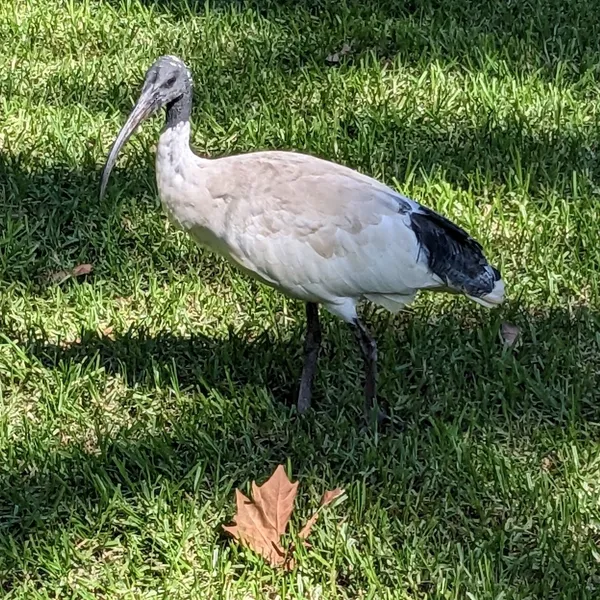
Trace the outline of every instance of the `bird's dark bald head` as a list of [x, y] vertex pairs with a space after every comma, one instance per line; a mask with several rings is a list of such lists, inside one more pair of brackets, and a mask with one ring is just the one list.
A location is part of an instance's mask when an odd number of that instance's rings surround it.
[[165, 106], [184, 95], [191, 94], [192, 82], [192, 77], [185, 63], [179, 58], [175, 56], [168, 55], [159, 57], [148, 70], [145, 77], [142, 93], [151, 93], [157, 106]]
[[166, 127], [172, 127], [178, 124], [189, 120], [191, 112], [192, 98], [192, 80], [190, 72], [183, 61], [177, 57], [168, 55], [161, 57], [148, 69], [140, 95], [133, 109], [118, 135], [109, 153], [102, 176], [100, 191], [100, 198], [104, 195], [109, 176], [120, 150], [140, 124], [164, 106], [167, 110]]

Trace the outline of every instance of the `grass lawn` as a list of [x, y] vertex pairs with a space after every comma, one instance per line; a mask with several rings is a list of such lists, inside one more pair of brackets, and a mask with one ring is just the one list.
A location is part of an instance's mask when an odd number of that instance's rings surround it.
[[[600, 12], [596, 0], [446, 0], [200, 2], [121, 0], [6, 0], [0, 4], [0, 597], [14, 599], [63, 598], [400, 599], [596, 599], [600, 597], [600, 83]], [[361, 362], [351, 331], [324, 314], [325, 340], [312, 410], [300, 419], [293, 408], [301, 365], [304, 307], [246, 278], [168, 226], [155, 193], [153, 154], [162, 119], [149, 122], [125, 149], [104, 201], [98, 201], [99, 174], [109, 147], [136, 98], [146, 69], [162, 53], [181, 55], [196, 78], [193, 135], [197, 151], [212, 156], [262, 149], [297, 149], [338, 161], [378, 178], [451, 217], [479, 238], [507, 281], [509, 300], [500, 311], [488, 311], [462, 298], [421, 296], [411, 311], [395, 318], [366, 306], [366, 318], [380, 345], [380, 390], [391, 406], [393, 426], [377, 433], [363, 429]], [[291, 537], [327, 488], [345, 487], [346, 499], [322, 516], [291, 574], [272, 569], [221, 533], [234, 514], [234, 490], [263, 480], [282, 462], [300, 486]], [[505, 350], [498, 337], [503, 320], [518, 325], [522, 335], [518, 346]], [[83, 263], [92, 263], [93, 273], [59, 283], [50, 275]]]

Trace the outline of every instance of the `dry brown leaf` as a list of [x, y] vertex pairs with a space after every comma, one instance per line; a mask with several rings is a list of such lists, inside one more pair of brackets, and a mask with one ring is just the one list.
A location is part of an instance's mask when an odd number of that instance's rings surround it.
[[[244, 545], [261, 555], [273, 566], [280, 566], [287, 570], [293, 569], [295, 562], [293, 556], [294, 546], [284, 549], [281, 544], [281, 537], [285, 532], [293, 510], [299, 482], [292, 484], [285, 472], [283, 466], [279, 465], [273, 474], [261, 487], [252, 482], [252, 501], [240, 491], [236, 489], [236, 512], [232, 525], [222, 527], [230, 535]], [[341, 488], [336, 488], [323, 494], [318, 509], [300, 531], [299, 536], [304, 541], [304, 545], [308, 546], [306, 540], [318, 518], [320, 510], [331, 503], [345, 492]]]
[[279, 541], [280, 537], [274, 529], [270, 528], [263, 513], [258, 509], [256, 505], [241, 492], [236, 490], [236, 509], [235, 521], [234, 525], [222, 527], [225, 531], [239, 541], [264, 557], [273, 566], [282, 565], [285, 561], [286, 554]]
[[70, 270], [63, 270], [53, 273], [51, 273], [48, 277], [49, 280], [54, 283], [61, 283], [72, 277], [76, 277], [88, 274], [92, 272], [93, 268], [92, 264], [82, 264], [77, 266]]
[[511, 347], [515, 345], [519, 338], [520, 334], [520, 329], [515, 325], [505, 322], [503, 322], [501, 326], [500, 335], [505, 347]]
[[234, 517], [234, 525], [224, 526], [224, 530], [242, 543], [261, 555], [273, 566], [292, 564], [286, 557], [286, 553], [280, 543], [280, 538], [285, 532], [294, 507], [294, 503], [297, 492], [298, 482], [292, 484], [288, 478], [282, 465], [279, 465], [271, 477], [262, 486], [258, 486], [253, 481], [252, 488], [253, 502], [240, 491], [236, 489], [236, 513]]
[[294, 508], [294, 501], [297, 493], [298, 483], [292, 484], [288, 478], [283, 466], [279, 465], [270, 479], [261, 486], [257, 486], [255, 482], [252, 483], [252, 494], [254, 502], [257, 506], [264, 514], [271, 528], [283, 535], [284, 534], [292, 512]]
[[79, 276], [86, 275], [92, 272], [93, 268], [94, 267], [90, 264], [86, 263], [87, 264], [81, 264], [73, 268], [71, 272], [72, 276], [76, 277]]
[[324, 493], [319, 506], [323, 507], [327, 506], [333, 502], [337, 498], [344, 494], [344, 490], [340, 488], [336, 488], [333, 490], [327, 491]]
[[298, 534], [298, 537], [303, 540], [304, 540], [309, 536], [311, 532], [313, 527], [317, 521], [319, 516], [319, 512], [317, 510], [308, 520], [302, 528]]
[[70, 278], [71, 274], [69, 272], [65, 271], [57, 271], [59, 272], [55, 272], [48, 275], [48, 280], [52, 282], [53, 283], [61, 283], [67, 279]]
[[309, 519], [297, 536], [304, 541], [307, 538], [311, 532], [313, 527], [318, 519], [320, 509], [327, 506], [344, 493], [344, 490], [340, 488], [335, 488], [334, 490], [326, 491], [322, 497], [319, 508]]

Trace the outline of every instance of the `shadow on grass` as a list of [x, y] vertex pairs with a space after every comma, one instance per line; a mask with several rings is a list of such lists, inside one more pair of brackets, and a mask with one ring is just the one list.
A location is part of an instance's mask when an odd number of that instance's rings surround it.
[[[94, 263], [97, 272], [127, 285], [133, 269], [166, 273], [189, 268], [190, 263], [206, 268], [191, 243], [183, 249], [164, 233], [154, 177], [152, 156], [148, 150], [132, 159], [127, 169], [114, 169], [107, 198], [101, 203], [98, 199], [100, 168], [90, 159], [77, 167], [59, 163], [52, 167], [41, 166], [36, 159], [25, 155], [10, 156], [0, 154], [0, 179], [5, 198], [5, 208], [0, 216], [1, 244], [0, 281], [41, 282], [48, 273], [84, 262]], [[561, 135], [524, 132], [517, 120], [501, 127], [486, 122], [477, 127], [435, 127], [426, 122], [408, 127], [392, 114], [379, 121], [349, 113], [340, 126], [347, 141], [335, 160], [369, 174], [383, 166], [386, 181], [394, 177], [404, 181], [407, 170], [418, 165], [422, 174], [442, 173], [444, 181], [474, 191], [476, 195], [489, 193], [494, 185], [509, 189], [522, 189], [538, 202], [541, 210], [548, 199], [556, 196], [569, 197], [572, 193], [573, 173], [578, 172], [576, 205], [592, 191], [594, 177], [600, 177], [599, 164], [595, 159], [590, 134], [583, 132], [564, 131]], [[366, 150], [361, 141], [373, 131], [380, 131], [379, 139]], [[587, 219], [585, 210], [577, 210], [575, 218]], [[390, 143], [397, 160], [390, 162]], [[318, 155], [318, 149], [300, 149]], [[420, 174], [412, 184], [418, 186]], [[251, 148], [238, 148], [243, 153]], [[514, 170], [517, 161], [521, 170]]]
[[[352, 65], [355, 58], [371, 53], [379, 60], [391, 60], [398, 56], [407, 63], [438, 61], [469, 67], [485, 68], [490, 56], [506, 60], [515, 73], [535, 72], [553, 82], [560, 70], [560, 77], [576, 79], [589, 69], [597, 72], [600, 23], [595, 0], [539, 0], [509, 3], [498, 0], [483, 3], [472, 0], [441, 2], [437, 0], [411, 0], [407, 2], [351, 0], [342, 4], [326, 0], [251, 0], [243, 2], [232, 0], [216, 0], [210, 3], [210, 11], [254, 11], [278, 28], [290, 33], [285, 49], [265, 42], [261, 47], [260, 56], [265, 63], [288, 71], [298, 68], [341, 48], [344, 43], [352, 42], [352, 52], [344, 61]], [[179, 20], [207, 14], [206, 3], [198, 0], [141, 0], [144, 5]], [[120, 0], [103, 0], [118, 10], [121, 4]], [[566, 70], [558, 69], [559, 62], [569, 65]]]
[[[557, 587], [576, 589], [590, 569], [570, 533], [548, 525], [530, 462], [506, 474], [501, 441], [507, 438], [507, 456], [534, 439], [534, 452], [553, 451], [563, 429], [585, 439], [588, 423], [599, 421], [597, 351], [593, 336], [599, 325], [597, 314], [559, 311], [549, 315], [526, 315], [519, 321], [526, 341], [516, 352], [503, 353], [496, 344], [494, 326], [478, 331], [451, 316], [434, 324], [415, 320], [398, 332], [375, 321], [374, 328], [382, 350], [381, 391], [392, 402], [399, 425], [377, 439], [359, 428], [358, 355], [354, 366], [347, 366], [348, 346], [326, 345], [313, 413], [300, 420], [289, 410], [300, 365], [301, 337], [299, 328], [284, 342], [264, 336], [252, 341], [234, 334], [226, 340], [133, 332], [109, 340], [90, 333], [66, 349], [41, 340], [17, 340], [20, 351], [48, 371], [95, 364], [124, 383], [124, 394], [149, 393], [182, 395], [184, 402], [175, 415], [160, 416], [151, 425], [134, 402], [125, 407], [131, 425], [113, 434], [98, 430], [91, 448], [80, 442], [38, 449], [34, 431], [30, 455], [25, 445], [7, 449], [8, 457], [0, 466], [0, 571], [6, 591], [24, 575], [23, 565], [32, 551], [52, 553], [62, 540], [96, 539], [100, 545], [133, 533], [140, 536], [146, 558], [159, 552], [147, 528], [153, 493], [169, 507], [210, 502], [217, 512], [231, 503], [231, 487], [268, 474], [272, 466], [289, 458], [297, 475], [326, 479], [326, 487], [349, 483], [350, 523], [358, 528], [370, 517], [381, 526], [382, 516], [368, 512], [374, 506], [387, 514], [398, 548], [409, 538], [401, 523], [408, 520], [425, 540], [422, 523], [440, 531], [426, 541], [427, 553], [466, 542], [475, 550], [486, 549], [494, 571], [542, 588], [560, 574]], [[109, 199], [97, 203], [99, 171], [93, 162], [76, 166], [37, 167], [31, 157], [0, 158], [0, 177], [9, 208], [0, 215], [2, 235], [2, 282], [38, 283], [48, 271], [92, 261], [101, 275], [126, 281], [130, 270], [165, 272], [205, 260], [166, 240], [149, 191], [154, 189], [151, 161], [114, 173]], [[351, 32], [357, 53], [375, 45], [380, 59], [397, 54], [440, 56], [466, 65], [482, 52], [473, 35], [494, 50], [521, 28], [509, 52], [524, 51], [520, 59], [552, 77], [558, 56], [573, 63], [575, 75], [585, 69], [598, 43], [595, 2], [549, 2], [523, 3], [356, 3], [357, 10], [393, 20], [413, 15], [419, 26], [395, 24], [395, 35], [379, 39], [366, 24]], [[523, 135], [517, 124], [510, 131], [405, 129], [392, 120], [384, 125], [400, 139], [399, 156], [409, 155], [428, 172], [439, 166], [453, 183], [465, 186], [482, 163], [497, 183], [507, 183], [515, 135], [520, 154], [532, 162], [538, 186], [563, 189], [571, 173], [588, 163], [597, 170], [585, 138], [567, 133], [546, 138]], [[290, 10], [299, 3], [255, 3], [258, 10]], [[531, 514], [534, 524], [510, 534], [507, 525]], [[184, 19], [184, 2], [154, 2]], [[359, 132], [362, 123], [351, 118], [343, 126], [351, 140]], [[387, 175], [403, 174], [407, 164], [392, 165]], [[441, 13], [454, 27], [436, 30]], [[316, 14], [327, 3], [301, 3]], [[307, 58], [296, 48], [298, 63]]]
[[[437, 319], [399, 318], [392, 327], [376, 315], [372, 323], [381, 351], [381, 388], [387, 399], [393, 398], [395, 424], [377, 438], [360, 426], [360, 386], [351, 376], [359, 371], [359, 358], [329, 332], [321, 361], [314, 410], [300, 419], [285, 406], [295, 394], [294, 382], [300, 370], [301, 327], [292, 328], [289, 339], [277, 342], [266, 335], [252, 341], [233, 334], [224, 340], [163, 334], [152, 337], [136, 331], [110, 339], [91, 333], [66, 348], [40, 340], [16, 341], [22, 352], [43, 369], [69, 372], [76, 367], [101, 369], [125, 382], [127, 394], [170, 393], [185, 400], [176, 413], [157, 411], [153, 421], [146, 418], [143, 406], [124, 403], [120, 410], [128, 411], [129, 426], [109, 434], [98, 429], [92, 448], [83, 443], [59, 445], [47, 453], [13, 448], [11, 460], [0, 467], [0, 532], [6, 542], [0, 564], [7, 591], [23, 574], [20, 566], [32, 543], [42, 553], [44, 540], [54, 545], [91, 537], [101, 545], [121, 536], [141, 535], [144, 561], [160, 552], [143, 518], [149, 502], [161, 501], [171, 508], [205, 503], [228, 514], [234, 487], [267, 475], [276, 464], [290, 460], [296, 476], [322, 481], [324, 486], [348, 485], [350, 501], [347, 518], [357, 527], [370, 509], [385, 510], [390, 519], [385, 525], [397, 538], [400, 550], [407, 514], [439, 523], [435, 537], [455, 545], [467, 536], [473, 548], [489, 545], [502, 564], [502, 553], [519, 558], [512, 568], [527, 584], [543, 586], [549, 568], [576, 578], [582, 573], [582, 548], [558, 530], [548, 529], [538, 503], [544, 473], [534, 471], [545, 453], [553, 452], [564, 428], [585, 437], [587, 422], [600, 420], [600, 409], [593, 400], [599, 383], [593, 362], [593, 332], [600, 324], [597, 314], [583, 310], [570, 313], [555, 310], [552, 314], [515, 316], [523, 330], [524, 342], [517, 350], [504, 352], [496, 340], [498, 320], [487, 324], [449, 315]], [[532, 515], [541, 546], [533, 553], [517, 531], [511, 551], [504, 546], [508, 519], [518, 519]], [[526, 459], [518, 458], [516, 470], [505, 467], [524, 446]], [[453, 345], [438, 343], [453, 335]]]

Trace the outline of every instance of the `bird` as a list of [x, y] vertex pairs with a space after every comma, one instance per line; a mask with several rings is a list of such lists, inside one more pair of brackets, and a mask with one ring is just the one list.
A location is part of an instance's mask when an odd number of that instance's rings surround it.
[[300, 415], [310, 409], [321, 338], [319, 306], [350, 325], [364, 359], [364, 394], [366, 410], [377, 404], [377, 342], [357, 314], [357, 303], [367, 301], [396, 313], [411, 303], [419, 291], [459, 293], [489, 309], [503, 303], [506, 289], [500, 271], [489, 263], [479, 242], [447, 218], [365, 174], [323, 158], [293, 151], [263, 150], [211, 158], [201, 157], [190, 145], [193, 82], [191, 72], [180, 57], [169, 55], [159, 57], [146, 72], [139, 97], [112, 145], [102, 172], [99, 195], [102, 200], [119, 152], [141, 123], [165, 107], [166, 117], [156, 149], [156, 182], [162, 206], [172, 224], [189, 234], [197, 245], [216, 252], [244, 273], [294, 299], [305, 302], [306, 322], [303, 363], [296, 405]]

